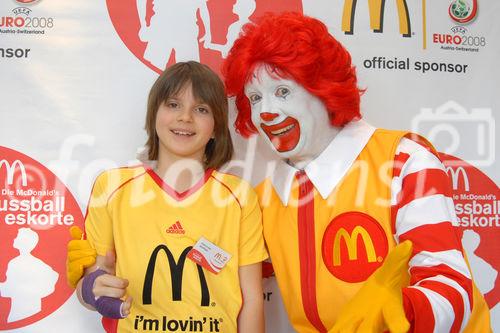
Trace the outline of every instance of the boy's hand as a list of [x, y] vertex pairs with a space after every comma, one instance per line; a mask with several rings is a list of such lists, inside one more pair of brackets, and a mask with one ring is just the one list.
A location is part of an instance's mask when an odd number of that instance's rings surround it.
[[329, 332], [334, 333], [347, 332], [352, 333], [356, 332], [369, 333], [380, 333], [388, 330], [393, 333], [402, 333], [407, 332], [410, 328], [410, 324], [406, 318], [403, 306], [402, 293], [402, 283], [407, 275], [409, 259], [412, 253], [412, 243], [409, 241], [405, 241], [394, 248], [389, 254], [381, 267], [380, 267], [370, 276], [362, 287], [358, 292], [343, 308], [334, 326]]
[[128, 280], [115, 276], [115, 268], [116, 264], [115, 259], [115, 255], [113, 251], [108, 251], [105, 257], [98, 257], [97, 264], [102, 275], [96, 276], [92, 289], [92, 295], [96, 300], [95, 305], [94, 305], [97, 311], [105, 316], [113, 318], [123, 318], [129, 315], [132, 302], [132, 298], [129, 296], [126, 297], [126, 289], [129, 284]]
[[70, 228], [70, 232], [72, 240], [68, 243], [67, 250], [68, 250], [66, 267], [67, 273], [67, 280], [69, 285], [75, 288], [79, 280], [83, 277], [84, 269], [90, 267], [95, 263], [96, 253], [95, 249], [93, 249], [88, 241], [82, 239], [83, 232], [78, 226], [74, 226]]
[[105, 296], [116, 298], [120, 298], [124, 297], [126, 293], [126, 289], [129, 283], [128, 280], [115, 276], [115, 270], [116, 260], [115, 255], [113, 251], [108, 251], [105, 257], [99, 257], [97, 264], [100, 269], [104, 270], [108, 274], [104, 274], [96, 278], [94, 283], [93, 292], [96, 297]]

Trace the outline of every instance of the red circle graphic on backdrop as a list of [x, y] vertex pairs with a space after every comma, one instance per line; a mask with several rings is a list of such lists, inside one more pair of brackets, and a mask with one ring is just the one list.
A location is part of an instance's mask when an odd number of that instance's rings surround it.
[[219, 74], [222, 61], [244, 23], [251, 21], [267, 12], [297, 11], [302, 12], [302, 0], [276, 0], [272, 1], [260, 0], [165, 0], [161, 1], [145, 0], [106, 0], [107, 6], [112, 23], [120, 38], [134, 55], [150, 68], [159, 73], [169, 65], [179, 61], [196, 60], [208, 65]]
[[72, 225], [83, 226], [83, 217], [77, 202], [65, 186], [49, 169], [26, 155], [11, 149], [0, 146], [0, 241], [1, 245], [0, 258], [0, 330], [12, 329], [26, 326], [40, 320], [58, 309], [70, 296], [75, 291], [67, 285], [65, 269], [66, 253], [66, 245], [70, 238], [68, 229]]
[[341, 280], [352, 283], [364, 281], [381, 265], [388, 252], [388, 240], [385, 232], [378, 222], [370, 215], [360, 212], [353, 211], [340, 214], [333, 219], [327, 227], [324, 233], [322, 243], [322, 251], [323, 261], [332, 275]]
[[455, 208], [460, 225], [459, 234], [462, 244], [468, 255], [468, 260], [472, 270], [475, 282], [479, 289], [484, 295], [489, 307], [493, 307], [500, 301], [500, 287], [498, 281], [498, 272], [500, 268], [500, 245], [499, 241], [500, 237], [500, 192], [498, 186], [486, 175], [478, 169], [464, 161], [456, 157], [440, 153], [441, 158], [452, 183]]

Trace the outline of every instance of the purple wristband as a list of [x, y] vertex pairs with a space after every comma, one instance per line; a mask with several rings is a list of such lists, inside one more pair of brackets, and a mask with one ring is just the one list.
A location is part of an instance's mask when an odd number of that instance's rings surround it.
[[106, 273], [105, 271], [101, 269], [97, 269], [88, 275], [85, 276], [82, 283], [82, 297], [85, 302], [95, 308], [96, 298], [94, 294], [93, 289], [95, 282], [96, 278]]
[[96, 309], [99, 313], [105, 317], [116, 319], [121, 319], [126, 317], [122, 312], [122, 304], [124, 303], [121, 299], [110, 297], [104, 296], [100, 296], [96, 301]]
[[82, 284], [82, 297], [85, 302], [93, 307], [102, 315], [106, 317], [117, 319], [123, 318], [125, 317], [122, 312], [122, 307], [123, 301], [117, 298], [102, 296], [97, 298], [93, 292], [93, 288], [95, 283], [96, 278], [104, 274], [108, 274], [103, 270], [98, 268], [97, 270], [84, 277]]

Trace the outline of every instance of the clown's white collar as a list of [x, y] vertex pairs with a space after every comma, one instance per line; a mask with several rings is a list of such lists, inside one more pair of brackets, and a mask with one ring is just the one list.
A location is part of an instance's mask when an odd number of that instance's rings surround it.
[[[362, 120], [353, 121], [344, 126], [331, 142], [319, 156], [308, 164], [304, 170], [316, 189], [325, 200], [328, 197], [335, 187], [347, 172], [362, 150], [366, 145], [374, 132], [376, 128]], [[288, 164], [284, 161], [279, 161], [274, 174], [271, 180], [274, 187], [284, 206], [288, 204], [292, 183], [298, 169]]]

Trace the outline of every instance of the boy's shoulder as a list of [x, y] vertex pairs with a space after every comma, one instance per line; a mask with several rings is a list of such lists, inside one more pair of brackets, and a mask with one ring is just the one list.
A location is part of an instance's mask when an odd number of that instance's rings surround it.
[[124, 183], [132, 179], [142, 175], [146, 173], [145, 167], [141, 164], [136, 164], [138, 165], [127, 166], [110, 169], [104, 171], [97, 176], [96, 182], [99, 186], [104, 187], [111, 189], [116, 188], [120, 186]]
[[247, 181], [236, 175], [229, 173], [222, 172], [217, 170], [214, 170], [212, 174], [213, 177], [219, 181], [224, 183], [227, 186], [231, 188], [240, 187], [240, 186], [252, 188], [252, 187]]
[[219, 183], [225, 187], [236, 197], [240, 200], [250, 197], [255, 197], [256, 195], [255, 191], [250, 183], [236, 175], [222, 172], [215, 170], [214, 171], [211, 176]]

